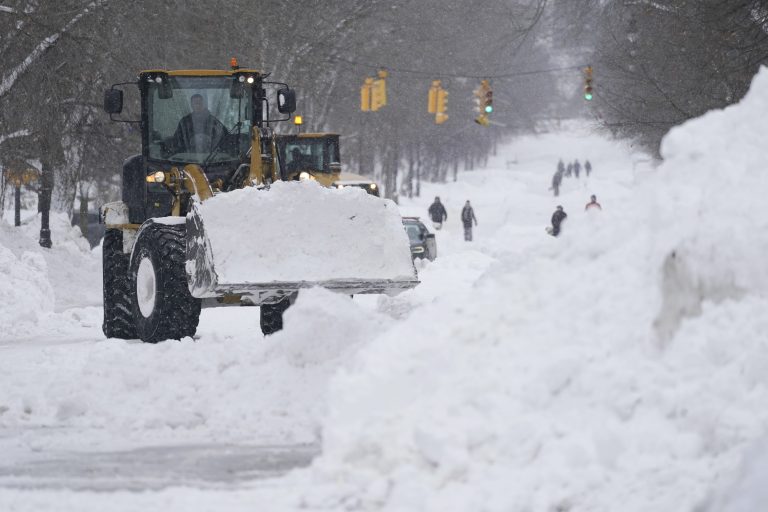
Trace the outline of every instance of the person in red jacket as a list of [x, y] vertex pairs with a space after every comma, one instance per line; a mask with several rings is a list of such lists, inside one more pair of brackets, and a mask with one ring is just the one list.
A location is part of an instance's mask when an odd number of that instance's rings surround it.
[[600, 203], [598, 203], [596, 199], [596, 195], [591, 195], [591, 199], [589, 203], [587, 203], [585, 207], [585, 211], [589, 210], [591, 208], [595, 208], [599, 210], [602, 210]]

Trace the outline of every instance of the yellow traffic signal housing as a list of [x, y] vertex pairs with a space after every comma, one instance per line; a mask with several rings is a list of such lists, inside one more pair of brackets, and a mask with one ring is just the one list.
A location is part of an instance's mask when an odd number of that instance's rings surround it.
[[478, 124], [482, 126], [488, 126], [489, 124], [489, 120], [487, 115], [488, 114], [482, 113], [480, 115], [476, 117], [474, 121]]
[[434, 80], [428, 92], [428, 113], [433, 114], [437, 113], [437, 100], [438, 92], [441, 87], [441, 80]]
[[371, 110], [376, 111], [387, 105], [386, 80], [388, 73], [386, 70], [379, 70], [377, 74], [378, 78], [374, 79], [373, 82], [371, 100]]
[[449, 116], [446, 114], [441, 112], [437, 112], [435, 118], [435, 123], [437, 124], [441, 124], [443, 123], [447, 120]]
[[436, 113], [440, 114], [441, 113], [445, 113], [447, 110], [447, 103], [448, 91], [440, 87], [437, 91], [436, 98], [437, 102], [436, 107]]
[[386, 106], [387, 101], [386, 92], [386, 83], [385, 79], [379, 79], [373, 80], [371, 99], [371, 111], [377, 111], [384, 106]]
[[367, 112], [372, 110], [371, 106], [371, 101], [373, 82], [373, 78], [367, 77], [361, 89], [361, 111]]

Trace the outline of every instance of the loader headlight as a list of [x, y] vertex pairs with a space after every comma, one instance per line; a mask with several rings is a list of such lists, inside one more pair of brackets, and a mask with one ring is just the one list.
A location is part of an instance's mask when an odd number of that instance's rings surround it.
[[339, 184], [337, 185], [336, 185], [338, 189], [343, 189], [344, 187], [344, 185]]
[[299, 178], [301, 181], [308, 180], [312, 177], [310, 175], [308, 172], [304, 171], [299, 174]]
[[417, 247], [413, 247], [412, 250], [413, 253], [418, 254], [422, 253], [425, 251], [424, 247], [418, 246]]
[[158, 171], [153, 174], [148, 175], [146, 179], [147, 182], [162, 183], [165, 181], [165, 173], [162, 171]]
[[371, 190], [375, 190], [377, 187], [378, 186], [374, 183], [371, 183], [369, 186], [369, 187]]

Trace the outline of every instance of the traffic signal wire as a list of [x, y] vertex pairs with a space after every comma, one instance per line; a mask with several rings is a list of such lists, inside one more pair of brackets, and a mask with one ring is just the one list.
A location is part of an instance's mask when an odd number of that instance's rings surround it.
[[385, 69], [390, 72], [409, 74], [415, 75], [420, 77], [441, 78], [458, 78], [481, 79], [504, 79], [530, 75], [550, 73], [583, 69], [587, 65], [574, 65], [562, 67], [506, 73], [494, 75], [481, 75], [450, 73], [432, 72], [427, 72], [418, 70], [396, 67], [391, 67], [380, 65], [374, 65], [342, 58], [343, 57], [333, 56], [328, 60], [345, 63], [354, 66], [365, 67], [371, 69]]

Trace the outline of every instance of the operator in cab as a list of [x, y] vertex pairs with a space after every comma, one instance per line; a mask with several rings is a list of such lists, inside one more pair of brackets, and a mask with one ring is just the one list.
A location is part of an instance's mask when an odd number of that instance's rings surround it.
[[227, 131], [225, 127], [208, 109], [206, 98], [201, 94], [193, 94], [190, 99], [192, 112], [181, 118], [179, 122], [173, 138], [173, 144], [176, 152], [185, 153], [209, 153], [220, 143], [221, 139], [227, 135]]

